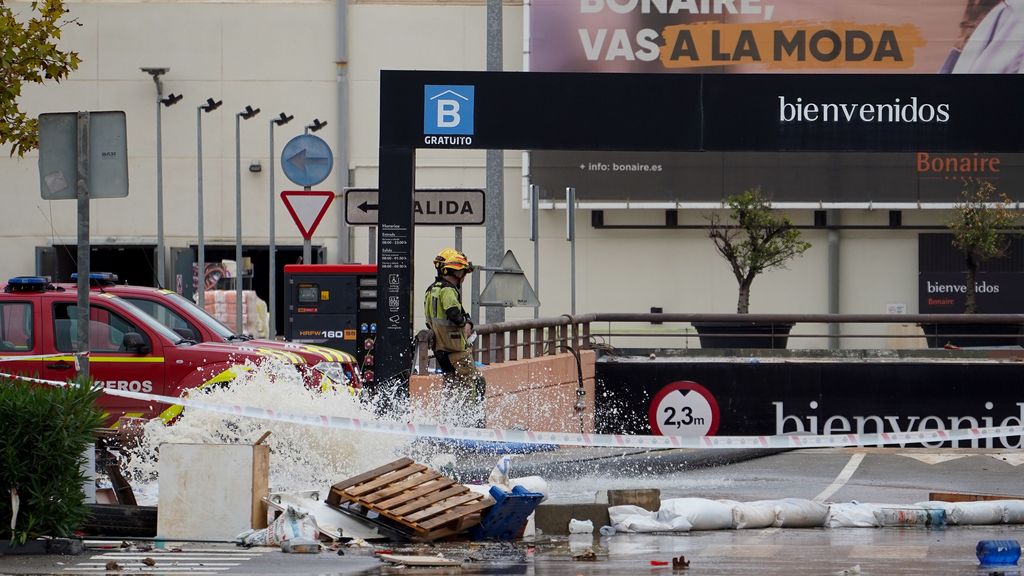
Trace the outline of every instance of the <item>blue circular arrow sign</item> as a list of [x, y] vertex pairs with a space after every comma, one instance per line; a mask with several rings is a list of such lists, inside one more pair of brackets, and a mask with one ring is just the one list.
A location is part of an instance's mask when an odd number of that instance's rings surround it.
[[305, 187], [313, 186], [325, 180], [332, 170], [333, 164], [333, 154], [328, 144], [319, 137], [308, 134], [304, 134], [292, 138], [285, 146], [282, 152], [281, 159], [282, 168], [287, 178], [296, 184]]

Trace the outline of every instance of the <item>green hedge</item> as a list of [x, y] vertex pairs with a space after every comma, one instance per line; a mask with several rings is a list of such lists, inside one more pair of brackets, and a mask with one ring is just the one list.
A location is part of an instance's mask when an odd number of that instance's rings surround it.
[[[29, 538], [40, 536], [62, 537], [71, 535], [84, 521], [88, 513], [82, 488], [85, 477], [82, 471], [86, 449], [94, 440], [94, 430], [102, 425], [102, 413], [95, 404], [100, 392], [86, 385], [74, 384], [64, 387], [35, 385], [0, 377], [0, 537], [22, 544]], [[20, 501], [15, 529], [11, 529], [12, 504], [11, 488], [17, 489]]]

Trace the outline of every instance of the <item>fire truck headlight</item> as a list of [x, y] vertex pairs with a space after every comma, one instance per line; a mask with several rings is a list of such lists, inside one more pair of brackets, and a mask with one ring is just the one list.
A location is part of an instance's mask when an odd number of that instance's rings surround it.
[[314, 369], [325, 377], [329, 379], [337, 385], [349, 386], [351, 382], [351, 369], [341, 362], [331, 362], [323, 361], [314, 366]]

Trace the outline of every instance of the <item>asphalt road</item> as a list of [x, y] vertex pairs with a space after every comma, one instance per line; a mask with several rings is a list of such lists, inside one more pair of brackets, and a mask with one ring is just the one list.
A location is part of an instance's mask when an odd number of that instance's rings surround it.
[[[0, 574], [103, 574], [110, 559], [119, 562], [122, 574], [144, 571], [157, 574], [552, 574], [606, 575], [631, 574], [670, 575], [762, 574], [794, 576], [836, 574], [989, 574], [995, 571], [979, 568], [974, 551], [979, 539], [1024, 540], [1024, 524], [935, 528], [770, 529], [705, 531], [665, 535], [618, 534], [604, 538], [587, 535], [540, 537], [533, 542], [479, 544], [466, 542], [401, 547], [387, 545], [397, 553], [438, 554], [464, 562], [460, 568], [431, 569], [387, 567], [376, 558], [373, 549], [344, 549], [344, 557], [331, 550], [314, 555], [286, 555], [274, 549], [249, 550], [205, 544], [183, 544], [181, 552], [97, 550], [75, 557], [0, 557]], [[858, 501], [903, 504], [927, 500], [932, 491], [984, 493], [1024, 496], [1024, 453], [969, 449], [830, 449], [789, 451], [751, 459], [674, 472], [655, 462], [646, 474], [641, 466], [623, 474], [554, 475], [548, 480], [552, 503], [593, 502], [602, 499], [602, 490], [618, 488], [660, 488], [663, 499], [686, 496], [748, 500], [794, 497], [839, 502]], [[686, 571], [673, 571], [671, 565], [651, 565], [683, 555], [691, 563]], [[513, 462], [513, 475], [540, 460], [525, 457]], [[592, 560], [572, 559], [588, 550], [594, 552]], [[606, 454], [611, 458], [637, 459], [638, 455]], [[1016, 567], [997, 572], [1020, 575], [1023, 569]], [[148, 556], [156, 563], [150, 568], [140, 562]], [[576, 460], [587, 460], [578, 453], [565, 452]], [[550, 465], [559, 460], [555, 454], [546, 455]]]

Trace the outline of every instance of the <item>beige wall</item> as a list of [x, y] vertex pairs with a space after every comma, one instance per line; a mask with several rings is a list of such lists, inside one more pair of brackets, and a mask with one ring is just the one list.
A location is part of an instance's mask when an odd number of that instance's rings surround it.
[[[125, 109], [128, 119], [130, 197], [93, 202], [93, 243], [155, 243], [155, 89], [149, 76], [139, 71], [142, 66], [169, 66], [164, 92], [184, 93], [184, 101], [163, 111], [165, 227], [168, 247], [196, 242], [196, 106], [211, 97], [225, 100], [224, 108], [204, 116], [205, 227], [207, 243], [234, 243], [235, 199], [234, 114], [250, 103], [264, 113], [242, 124], [243, 235], [247, 244], [268, 242], [268, 134], [270, 118], [283, 111], [296, 116], [292, 123], [276, 130], [276, 158], [284, 144], [316, 116], [330, 123], [320, 134], [332, 147], [338, 147], [334, 1], [298, 2], [70, 2], [71, 15], [83, 25], [67, 27], [62, 46], [81, 52], [83, 66], [66, 82], [27, 89], [21, 102], [28, 112]], [[484, 69], [485, 9], [483, 2], [350, 2], [348, 83], [350, 88], [349, 158], [355, 186], [376, 187], [378, 179], [379, 70], [384, 69]], [[733, 312], [737, 284], [701, 230], [595, 230], [590, 225], [590, 212], [581, 210], [577, 220], [577, 311], [646, 311], [656, 305], [668, 312]], [[841, 313], [885, 313], [887, 303], [906, 303], [908, 313], [916, 312], [916, 233], [910, 230], [841, 231]], [[6, 203], [0, 235], [4, 247], [0, 278], [33, 272], [35, 246], [75, 242], [75, 202], [40, 200], [36, 154], [17, 160], [0, 153], [0, 171]], [[769, 272], [755, 281], [751, 304], [752, 312], [827, 312], [827, 232], [809, 229], [805, 236], [814, 246], [786, 270]], [[565, 211], [552, 209], [541, 212], [541, 315], [557, 316], [570, 310], [569, 245], [565, 238]], [[484, 187], [484, 151], [432, 150], [417, 155], [418, 186]], [[512, 249], [531, 278], [534, 265], [523, 193], [521, 150], [505, 153], [505, 247]], [[423, 326], [420, 292], [432, 279], [431, 256], [454, 240], [450, 228], [422, 227], [416, 231], [415, 326]], [[523, 6], [509, 2], [504, 11], [504, 66], [509, 71], [523, 68]], [[325, 245], [331, 262], [339, 262], [338, 237], [343, 206], [339, 201], [321, 224], [314, 242]], [[606, 223], [657, 223], [665, 221], [661, 210], [609, 210]], [[279, 200], [275, 209], [278, 244], [301, 244], [301, 238]], [[844, 210], [844, 224], [887, 224], [887, 211]], [[465, 228], [465, 248], [472, 260], [483, 261], [485, 228]], [[368, 260], [368, 228], [353, 228], [351, 249], [357, 262]], [[945, 216], [938, 211], [904, 211], [905, 224], [938, 224]], [[681, 223], [703, 223], [702, 211], [683, 211]], [[796, 224], [811, 224], [811, 210], [792, 212]], [[339, 190], [339, 168], [319, 189]], [[509, 319], [533, 317], [532, 308], [510, 309]], [[278, 169], [276, 191], [294, 188]], [[253, 160], [261, 160], [264, 171], [254, 175], [244, 168]]]

